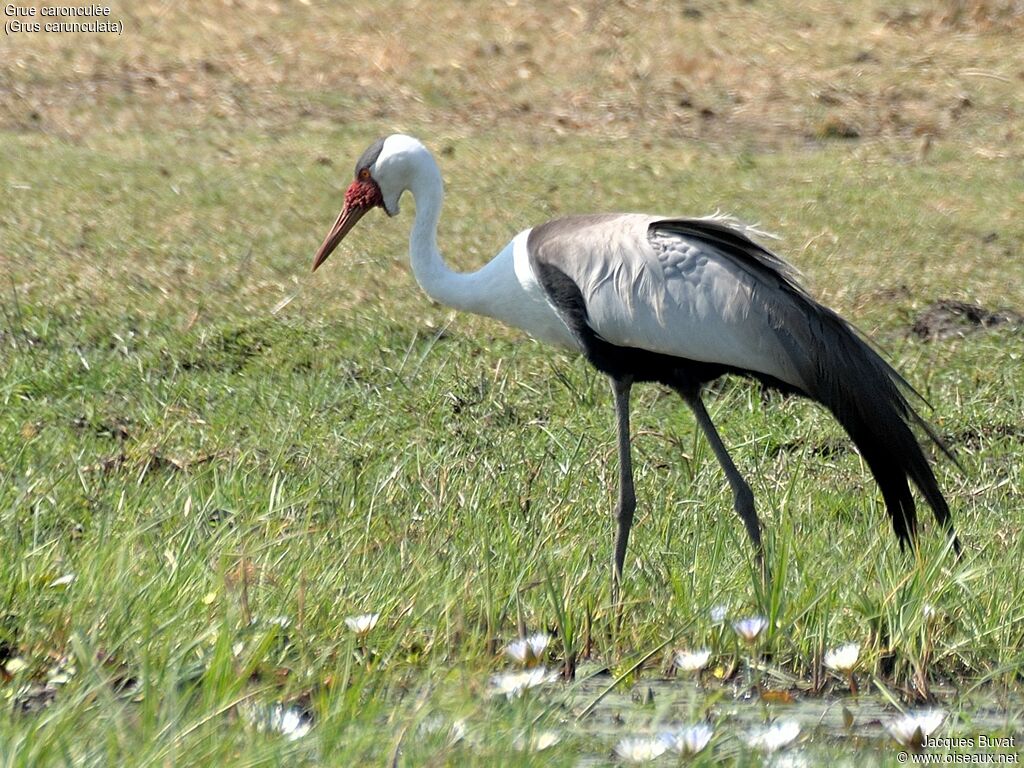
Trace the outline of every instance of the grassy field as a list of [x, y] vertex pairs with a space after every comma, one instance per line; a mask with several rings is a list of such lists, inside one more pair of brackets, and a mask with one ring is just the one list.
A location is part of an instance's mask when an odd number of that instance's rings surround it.
[[[896, 760], [881, 725], [906, 708], [941, 706], [945, 735], [1024, 735], [1024, 542], [1024, 332], [1007, 326], [926, 342], [909, 331], [922, 311], [940, 298], [1024, 311], [1024, 66], [1018, 54], [1024, 16], [1014, 2], [619, 2], [547, 5], [437, 1], [330, 4], [312, 0], [113, 5], [124, 35], [20, 33], [0, 39], [0, 685], [0, 765], [568, 765], [612, 763], [619, 738], [705, 718], [717, 732], [700, 760], [759, 765], [741, 736], [762, 720], [797, 718], [804, 727], [794, 757], [861, 764]], [[497, 324], [432, 304], [413, 282], [405, 258], [411, 203], [396, 221], [372, 213], [316, 276], [308, 270], [360, 152], [379, 135], [400, 130], [417, 135], [438, 153], [449, 193], [439, 239], [450, 263], [465, 270], [485, 262], [522, 228], [571, 211], [640, 210], [699, 215], [723, 209], [780, 235], [776, 248], [802, 270], [810, 290], [869, 334], [934, 407], [926, 413], [964, 466], [935, 465], [968, 552], [956, 563], [927, 519], [916, 555], [899, 552], [872, 478], [836, 424], [819, 408], [729, 379], [708, 394], [709, 408], [757, 497], [777, 582], [768, 594], [757, 589], [748, 545], [718, 466], [678, 399], [652, 386], [636, 392], [633, 423], [639, 509], [629, 554], [622, 625], [608, 605], [616, 459], [610, 391], [585, 362], [542, 347]], [[491, 676], [513, 667], [502, 646], [533, 630], [553, 633], [544, 661], [553, 670], [576, 656], [580, 674], [510, 701], [491, 694]], [[771, 623], [754, 650], [744, 650], [708, 616], [724, 603], [730, 619], [760, 613]], [[860, 698], [821, 664], [825, 650], [858, 641]], [[703, 692], [671, 673], [675, 648], [711, 648]], [[274, 704], [295, 708], [313, 727], [292, 741], [269, 722]], [[561, 740], [544, 751], [514, 749], [543, 730]], [[358, 637], [344, 619], [379, 612], [379, 624]], [[773, 693], [749, 696], [753, 678]]]

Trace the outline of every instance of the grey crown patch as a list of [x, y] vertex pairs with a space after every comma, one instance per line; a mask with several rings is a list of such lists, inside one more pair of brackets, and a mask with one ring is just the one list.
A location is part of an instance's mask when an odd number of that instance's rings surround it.
[[377, 160], [382, 150], [386, 137], [382, 137], [377, 140], [365, 150], [358, 160], [355, 167], [354, 176], [357, 178], [361, 170], [371, 168]]

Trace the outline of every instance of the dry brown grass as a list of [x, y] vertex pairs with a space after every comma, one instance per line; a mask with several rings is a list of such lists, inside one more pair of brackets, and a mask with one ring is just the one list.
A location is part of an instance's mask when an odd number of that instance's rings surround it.
[[233, 129], [281, 130], [299, 121], [372, 122], [394, 128], [444, 125], [454, 134], [486, 130], [498, 123], [526, 131], [599, 134], [610, 138], [695, 138], [725, 144], [768, 146], [833, 136], [834, 125], [860, 137], [970, 136], [972, 143], [988, 152], [1002, 152], [1019, 134], [1024, 67], [1019, 59], [1019, 2], [950, 0], [939, 9], [908, 9], [885, 2], [762, 3], [694, 1], [669, 5], [642, 0], [583, 3], [454, 3], [450, 0], [340, 4], [300, 0], [220, 0], [207, 2], [121, 4], [113, 12], [126, 23], [123, 37], [40, 34], [3, 39], [0, 69], [0, 126], [79, 139], [98, 129], [129, 132], [171, 119], [182, 128], [214, 122]]
[[941, 23], [960, 28], [985, 30], [998, 29], [1010, 30], [1024, 28], [1024, 3], [1019, 0], [944, 0], [934, 12], [934, 17]]

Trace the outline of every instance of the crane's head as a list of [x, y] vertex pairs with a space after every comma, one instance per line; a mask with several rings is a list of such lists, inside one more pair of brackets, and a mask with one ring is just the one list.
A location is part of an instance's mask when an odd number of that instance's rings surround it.
[[395, 134], [376, 141], [362, 154], [356, 164], [353, 182], [349, 186], [345, 194], [343, 207], [336, 221], [316, 253], [312, 269], [316, 270], [329, 256], [360, 219], [373, 208], [381, 206], [390, 217], [399, 213], [399, 199], [404, 191], [410, 188], [418, 171], [425, 167], [437, 170], [430, 152], [416, 139], [402, 134]]

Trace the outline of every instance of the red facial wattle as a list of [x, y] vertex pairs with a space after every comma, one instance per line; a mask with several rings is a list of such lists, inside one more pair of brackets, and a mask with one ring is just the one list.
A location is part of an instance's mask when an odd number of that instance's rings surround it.
[[383, 199], [379, 186], [370, 178], [355, 180], [348, 188], [345, 194], [344, 205], [335, 223], [316, 253], [312, 269], [314, 272], [323, 263], [347, 234], [364, 214], [375, 206], [383, 206]]
[[357, 180], [350, 185], [346, 192], [344, 202], [345, 208], [353, 208], [357, 207], [367, 209], [383, 204], [383, 199], [378, 185], [373, 180]]

